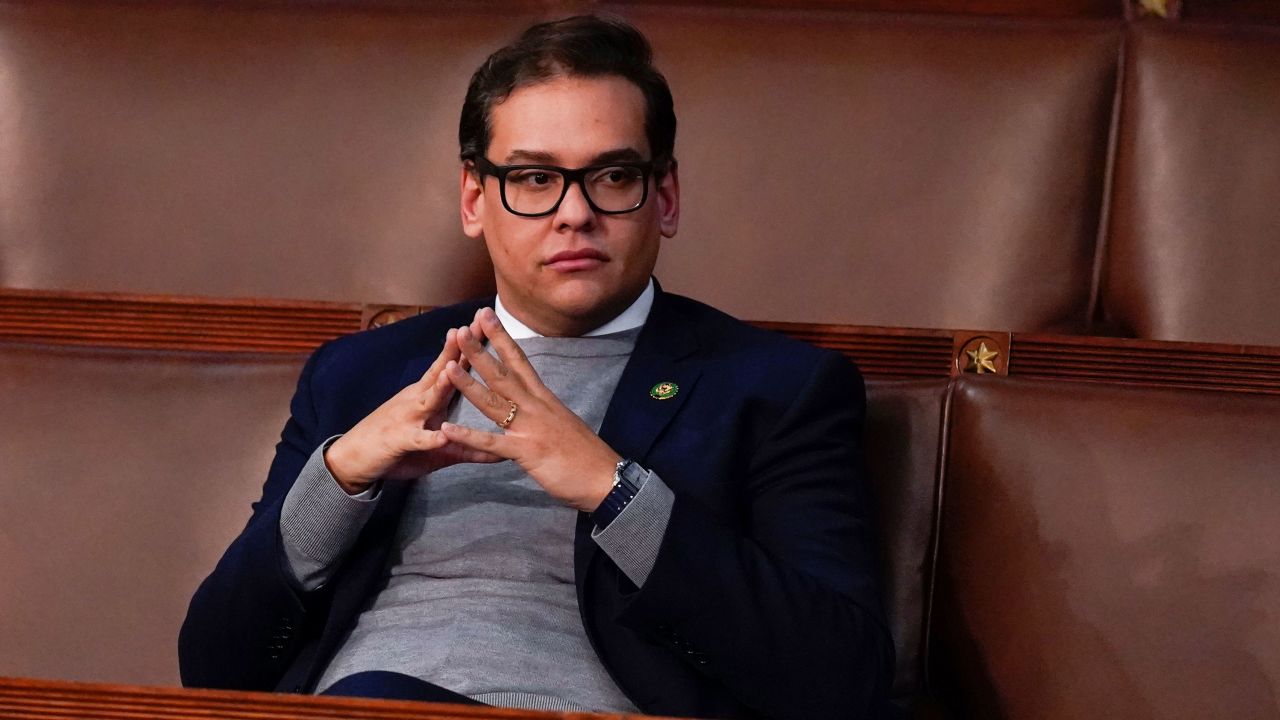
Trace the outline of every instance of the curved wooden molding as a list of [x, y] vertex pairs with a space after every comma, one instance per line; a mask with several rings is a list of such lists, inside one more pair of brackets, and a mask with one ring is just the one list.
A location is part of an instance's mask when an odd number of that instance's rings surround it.
[[[999, 375], [1131, 385], [1174, 387], [1280, 395], [1280, 348], [993, 331], [895, 328], [771, 321], [752, 324], [846, 354], [870, 378], [944, 378], [958, 376], [969, 362], [967, 353], [984, 342], [998, 354], [991, 361]], [[426, 311], [422, 306], [159, 296], [0, 289], [0, 340], [51, 344], [236, 353], [307, 353], [326, 340]]]

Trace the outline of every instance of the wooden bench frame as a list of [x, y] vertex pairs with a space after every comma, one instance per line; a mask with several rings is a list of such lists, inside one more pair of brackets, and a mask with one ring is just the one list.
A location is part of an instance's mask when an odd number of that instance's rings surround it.
[[[995, 331], [899, 328], [779, 322], [754, 322], [759, 326], [845, 353], [871, 379], [956, 377], [966, 372], [992, 372], [998, 375], [1139, 386], [1153, 386], [1280, 395], [1280, 348], [1272, 347]], [[0, 340], [48, 344], [227, 353], [306, 353], [335, 337], [392, 322], [430, 308], [416, 306], [55, 291], [0, 289]]]
[[0, 677], [0, 716], [7, 718], [38, 718], [52, 720], [79, 718], [122, 719], [147, 718], [157, 720], [235, 718], [261, 720], [307, 720], [329, 718], [353, 720], [580, 720], [586, 717], [623, 719], [636, 716], [553, 712], [431, 703], [234, 691], [149, 687]]

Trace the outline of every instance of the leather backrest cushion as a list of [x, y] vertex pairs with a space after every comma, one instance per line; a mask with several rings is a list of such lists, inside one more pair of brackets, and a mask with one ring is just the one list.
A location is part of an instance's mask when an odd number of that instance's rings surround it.
[[896, 650], [895, 695], [917, 695], [923, 693], [922, 674], [923, 623], [927, 592], [927, 576], [930, 568], [929, 545], [933, 529], [944, 397], [948, 386], [947, 380], [874, 380], [867, 383], [868, 406], [866, 446], [868, 470], [877, 507], [882, 544], [885, 599]]
[[954, 683], [965, 711], [976, 717], [1059, 718], [1102, 717], [1145, 718], [1272, 717], [1280, 711], [1280, 480], [1280, 397], [995, 379], [964, 379], [954, 393], [944, 495], [933, 635], [934, 678]]
[[1280, 30], [1137, 24], [1133, 29], [1128, 47], [1102, 303], [1110, 322], [1140, 338], [1280, 346], [1280, 202], [1280, 134], [1277, 130], [1280, 107]]
[[461, 235], [458, 212], [457, 118], [470, 74], [484, 57], [484, 48], [499, 45], [521, 26], [521, 18], [492, 13], [420, 12], [211, 3], [8, 3], [0, 6], [0, 45], [6, 49], [0, 95], [0, 176], [12, 179], [0, 203], [0, 284], [12, 287], [402, 303], [445, 304], [492, 290], [492, 275], [482, 244]]
[[1112, 25], [954, 20], [832, 13], [663, 11], [636, 17], [651, 34], [673, 86], [681, 122], [678, 144], [686, 209], [680, 236], [666, 243], [658, 275], [743, 317], [915, 327], [974, 327], [1021, 330], [1079, 330], [1085, 327], [1120, 37]]
[[192, 592], [248, 518], [250, 504], [259, 494], [303, 359], [298, 356], [238, 356], [148, 351], [74, 349], [7, 343], [0, 348], [0, 513], [0, 675], [154, 684], [177, 684], [176, 635]]
[[[16, 287], [442, 304], [490, 290], [490, 271], [480, 243], [461, 236], [458, 218], [457, 121], [467, 80], [484, 56], [541, 15], [425, 7], [371, 9], [261, 3], [143, 4], [41, 3], [0, 5], [0, 42], [5, 48], [5, 82], [0, 85], [0, 175], [12, 180], [0, 203], [0, 284]], [[1113, 24], [952, 19], [807, 11], [631, 6], [620, 9], [649, 34], [675, 93], [684, 202], [680, 235], [665, 243], [658, 273], [668, 287], [753, 319], [1026, 330], [1081, 330], [1087, 311], [1119, 35]]]

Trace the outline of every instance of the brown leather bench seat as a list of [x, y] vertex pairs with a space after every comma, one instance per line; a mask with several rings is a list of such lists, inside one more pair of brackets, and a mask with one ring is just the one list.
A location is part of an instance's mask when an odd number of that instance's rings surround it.
[[[1280, 346], [1279, 202], [1280, 29], [1263, 27], [1054, 17], [954, 17], [816, 9], [761, 9], [746, 0], [680, 8], [634, 3], [615, 7], [650, 34], [678, 99], [686, 206], [681, 236], [666, 245], [659, 273], [669, 287], [757, 319], [1097, 334]], [[0, 3], [5, 79], [0, 88], [0, 176], [12, 181], [0, 207], [0, 286], [442, 304], [492, 287], [482, 250], [456, 230], [456, 110], [468, 73], [486, 52], [537, 15], [395, 3]], [[895, 692], [904, 700], [936, 696], [961, 717], [1272, 717], [1280, 708], [1280, 397], [1020, 379], [870, 380], [867, 450], [883, 528], [886, 601], [899, 654]], [[189, 594], [248, 515], [304, 355], [61, 347], [0, 340], [0, 674], [174, 685], [174, 638]], [[1040, 354], [1041, 367], [1071, 363], [1080, 377], [1098, 372], [1092, 355], [1061, 343]], [[1189, 19], [1232, 4], [1184, 1]]]
[[[0, 616], [0, 675], [171, 685], [176, 683], [176, 633], [191, 593], [248, 516], [248, 505], [259, 491], [303, 356], [112, 349], [0, 342], [0, 509]], [[885, 569], [891, 578], [888, 595], [898, 649], [897, 692], [909, 696], [921, 695], [921, 646], [943, 400], [947, 380], [869, 382], [869, 455], [886, 530]]]
[[[884, 543], [886, 601], [899, 654], [895, 693], [905, 706], [947, 706], [958, 716], [1047, 718], [1109, 715], [1117, 707], [1127, 717], [1263, 716], [1280, 708], [1280, 627], [1271, 608], [1280, 607], [1280, 442], [1280, 396], [964, 376], [959, 379], [869, 380], [867, 450]], [[0, 535], [0, 675], [175, 685], [175, 632], [193, 588], [243, 522], [269, 460], [303, 355], [83, 348], [3, 341], [0, 351], [0, 506], [5, 512]]]

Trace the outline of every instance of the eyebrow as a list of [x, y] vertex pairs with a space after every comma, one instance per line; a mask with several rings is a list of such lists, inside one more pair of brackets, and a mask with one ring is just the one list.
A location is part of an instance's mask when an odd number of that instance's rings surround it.
[[[630, 147], [613, 149], [600, 153], [592, 157], [586, 165], [591, 166], [613, 162], [640, 162], [644, 160], [640, 152]], [[504, 160], [504, 164], [536, 164], [555, 165], [556, 157], [551, 153], [541, 151], [517, 149], [508, 154]]]

